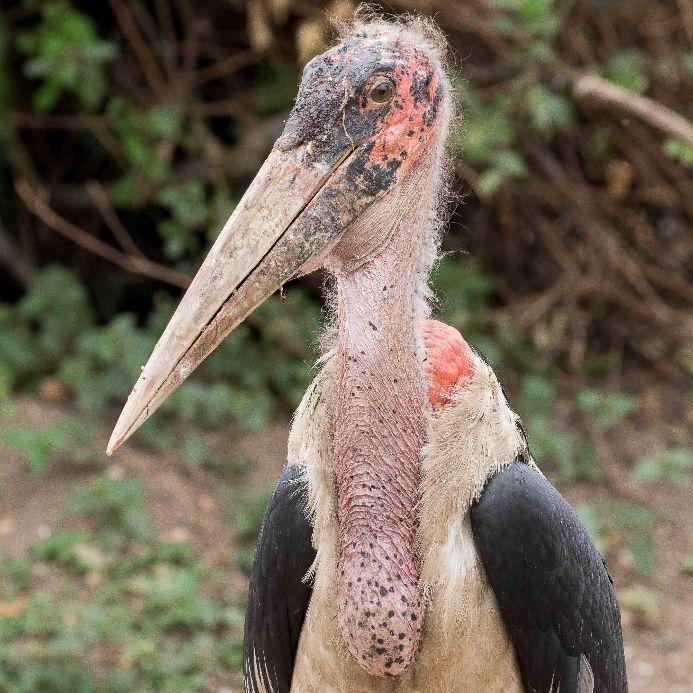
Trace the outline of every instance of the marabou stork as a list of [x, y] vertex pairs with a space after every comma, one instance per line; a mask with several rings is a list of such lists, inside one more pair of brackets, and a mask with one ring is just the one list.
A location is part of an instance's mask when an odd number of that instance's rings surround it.
[[304, 70], [296, 102], [278, 141], [218, 238], [156, 346], [117, 423], [107, 450], [110, 454], [142, 424], [237, 324], [288, 280], [323, 267], [336, 279], [336, 345], [319, 363], [317, 373], [296, 414], [289, 440], [288, 460], [267, 509], [257, 547], [245, 627], [246, 691], [349, 692], [621, 692], [627, 689], [619, 610], [608, 571], [578, 517], [535, 466], [519, 421], [490, 366], [452, 328], [430, 319], [428, 275], [436, 256], [446, 137], [453, 107], [450, 83], [442, 64], [443, 40], [429, 22], [410, 20], [356, 22], [340, 44], [312, 60]]

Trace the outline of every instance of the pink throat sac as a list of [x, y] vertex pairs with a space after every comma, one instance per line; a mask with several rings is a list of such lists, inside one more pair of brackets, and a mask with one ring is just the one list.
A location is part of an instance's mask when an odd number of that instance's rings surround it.
[[426, 382], [417, 344], [413, 293], [418, 251], [399, 238], [376, 260], [338, 279], [339, 301], [339, 375], [335, 446], [339, 536], [337, 577], [338, 617], [340, 628], [348, 649], [366, 671], [377, 676], [395, 676], [402, 673], [415, 657], [419, 644], [424, 612], [420, 582], [420, 563], [415, 548], [420, 477], [420, 452], [425, 440]]

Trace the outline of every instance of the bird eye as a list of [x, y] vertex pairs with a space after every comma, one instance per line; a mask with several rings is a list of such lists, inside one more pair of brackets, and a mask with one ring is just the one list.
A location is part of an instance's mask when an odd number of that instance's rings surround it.
[[380, 105], [387, 103], [394, 97], [394, 86], [390, 80], [381, 80], [372, 86], [369, 95], [371, 101]]

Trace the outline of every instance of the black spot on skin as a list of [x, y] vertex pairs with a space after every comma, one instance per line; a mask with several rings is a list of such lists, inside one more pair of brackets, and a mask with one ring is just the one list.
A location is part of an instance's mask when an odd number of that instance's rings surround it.
[[434, 95], [433, 100], [426, 112], [423, 119], [425, 124], [429, 126], [432, 124], [435, 119], [443, 97], [443, 90], [442, 85], [439, 84]]
[[413, 74], [410, 92], [414, 100], [414, 105], [419, 106], [428, 102], [428, 92], [433, 76], [433, 71], [429, 68], [426, 72], [418, 71]]

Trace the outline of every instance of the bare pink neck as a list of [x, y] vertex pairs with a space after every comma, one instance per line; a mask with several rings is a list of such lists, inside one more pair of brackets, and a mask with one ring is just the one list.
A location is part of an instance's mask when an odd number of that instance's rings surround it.
[[[420, 254], [420, 231], [396, 229], [382, 254], [348, 274], [338, 275], [339, 317], [338, 363], [339, 367], [338, 400], [335, 440], [339, 535], [338, 575], [339, 623], [348, 648], [366, 670], [375, 675], [398, 675], [412, 660], [418, 647], [423, 611], [419, 580], [419, 563], [414, 547], [417, 524], [416, 510], [420, 477], [420, 452], [425, 440], [426, 386], [419, 354], [414, 292]], [[412, 213], [400, 225], [423, 222]]]

